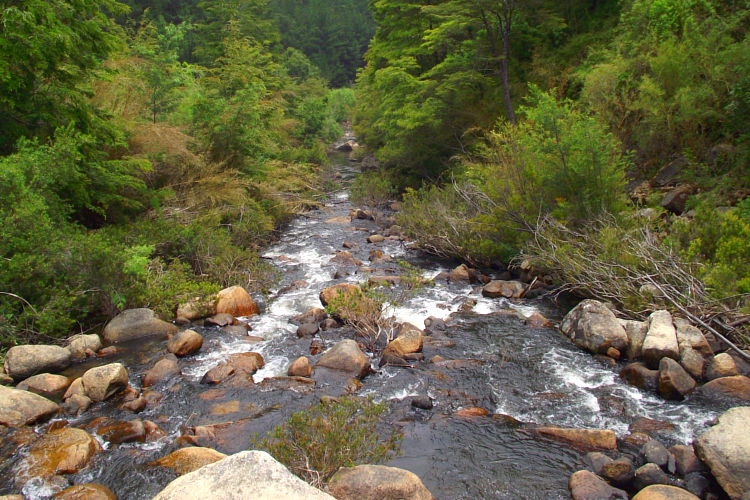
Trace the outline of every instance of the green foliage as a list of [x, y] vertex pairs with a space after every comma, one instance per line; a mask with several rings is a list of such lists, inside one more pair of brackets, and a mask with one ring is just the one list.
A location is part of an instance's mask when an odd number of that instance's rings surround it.
[[393, 179], [392, 173], [383, 169], [378, 170], [369, 170], [358, 174], [350, 188], [350, 195], [351, 199], [354, 203], [376, 207], [384, 205], [394, 198], [397, 193], [396, 183]]
[[336, 400], [322, 402], [304, 411], [295, 413], [283, 424], [275, 428], [261, 441], [254, 440], [254, 446], [266, 450], [293, 473], [316, 487], [322, 487], [340, 467], [351, 467], [356, 465], [377, 463], [388, 460], [399, 453], [402, 436], [395, 430], [382, 437], [378, 431], [380, 420], [388, 408], [386, 403], [375, 404], [371, 399], [362, 400], [350, 397], [343, 397]]
[[339, 88], [329, 91], [327, 97], [328, 113], [332, 120], [338, 123], [347, 121], [351, 118], [356, 102], [356, 98], [354, 90], [351, 88]]

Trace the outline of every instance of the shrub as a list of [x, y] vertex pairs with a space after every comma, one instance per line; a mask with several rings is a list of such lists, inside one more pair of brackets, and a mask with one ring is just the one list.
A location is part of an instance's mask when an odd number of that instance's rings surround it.
[[381, 436], [377, 430], [381, 415], [389, 409], [386, 403], [375, 404], [371, 399], [362, 400], [349, 397], [343, 397], [335, 401], [323, 402], [304, 411], [295, 413], [283, 424], [274, 428], [260, 443], [254, 438], [254, 446], [266, 450], [295, 474], [314, 486], [319, 487], [329, 480], [339, 468], [384, 461], [396, 455], [400, 450], [401, 435], [393, 429], [386, 437]]
[[395, 197], [397, 193], [396, 185], [388, 171], [383, 169], [361, 172], [355, 179], [350, 189], [350, 196], [352, 201], [358, 204], [372, 206], [382, 206]]
[[378, 293], [368, 285], [364, 284], [355, 291], [339, 293], [330, 299], [326, 307], [326, 312], [354, 328], [356, 336], [365, 344], [368, 350], [375, 352], [381, 345], [383, 339], [390, 340], [393, 328], [392, 322], [384, 316], [385, 296]]

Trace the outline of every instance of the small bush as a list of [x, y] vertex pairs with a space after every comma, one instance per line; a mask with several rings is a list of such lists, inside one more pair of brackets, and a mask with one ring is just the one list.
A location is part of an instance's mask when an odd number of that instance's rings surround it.
[[254, 446], [265, 450], [290, 469], [293, 473], [318, 488], [328, 481], [339, 468], [385, 461], [399, 453], [402, 436], [394, 430], [384, 438], [376, 431], [382, 414], [388, 410], [387, 403], [374, 404], [371, 399], [361, 400], [349, 397], [343, 397], [335, 401], [323, 402], [304, 411], [295, 413], [283, 424], [274, 428], [260, 443], [254, 438]]
[[364, 172], [358, 175], [350, 188], [351, 198], [354, 203], [371, 206], [382, 206], [395, 197], [397, 193], [396, 185], [392, 178], [390, 173], [384, 170], [373, 170]]

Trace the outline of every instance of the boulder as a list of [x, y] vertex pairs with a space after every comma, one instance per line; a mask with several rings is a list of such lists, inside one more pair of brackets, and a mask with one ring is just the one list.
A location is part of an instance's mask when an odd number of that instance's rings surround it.
[[750, 402], [750, 378], [740, 375], [737, 376], [725, 377], [712, 380], [697, 389], [695, 393], [704, 399], [719, 402]]
[[321, 308], [314, 307], [309, 309], [305, 312], [294, 317], [293, 321], [300, 324], [311, 323], [318, 323], [326, 319], [328, 316], [325, 310]]
[[332, 300], [340, 295], [351, 295], [357, 298], [361, 296], [361, 290], [355, 285], [347, 283], [342, 283], [324, 288], [320, 293], [319, 299], [324, 306], [328, 306], [331, 300]]
[[684, 211], [687, 199], [693, 194], [694, 188], [690, 185], [682, 185], [668, 192], [663, 198], [660, 205], [667, 210], [675, 214], [679, 215]]
[[142, 387], [148, 387], [173, 377], [181, 373], [175, 356], [169, 355], [159, 360], [155, 364], [143, 377]]
[[634, 363], [631, 363], [622, 368], [619, 375], [630, 384], [635, 386], [643, 390], [652, 391], [656, 392], [658, 384], [659, 372], [656, 370], [649, 369], [644, 363], [638, 362]]
[[676, 360], [680, 359], [676, 330], [673, 324], [671, 314], [665, 310], [652, 312], [647, 321], [648, 329], [642, 348], [642, 357], [650, 367], [656, 368], [662, 358], [667, 357]]
[[673, 320], [676, 328], [676, 332], [680, 349], [689, 348], [693, 349], [699, 352], [703, 357], [707, 358], [713, 356], [713, 351], [703, 333], [696, 327], [690, 324], [687, 320], [680, 318], [674, 318]]
[[648, 328], [647, 322], [643, 321], [625, 320], [619, 319], [620, 323], [625, 330], [628, 338], [628, 345], [626, 353], [627, 358], [631, 360], [639, 359], [641, 357], [642, 347]]
[[658, 484], [669, 484], [670, 482], [669, 478], [663, 470], [657, 464], [651, 463], [647, 463], [636, 470], [634, 483], [635, 485], [635, 489], [639, 490], [651, 485]]
[[227, 457], [228, 456], [211, 448], [201, 447], [186, 447], [175, 451], [166, 456], [155, 461], [154, 464], [169, 468], [179, 475], [187, 474], [209, 464], [214, 463]]
[[105, 440], [111, 443], [116, 444], [131, 442], [145, 442], [146, 430], [143, 422], [139, 419], [135, 419], [130, 421], [116, 421], [98, 428], [96, 433]]
[[601, 475], [613, 485], [621, 487], [628, 487], [634, 478], [635, 472], [635, 468], [632, 461], [627, 457], [621, 457], [603, 466]]
[[409, 471], [397, 468], [380, 465], [360, 465], [353, 467], [342, 467], [336, 472], [327, 485], [328, 491], [339, 500], [432, 500], [433, 496], [416, 475]]
[[216, 299], [210, 299], [202, 300], [199, 298], [194, 298], [194, 299], [179, 305], [176, 310], [175, 316], [189, 321], [192, 321], [207, 317], [216, 314]]
[[312, 373], [312, 370], [308, 358], [304, 356], [300, 356], [293, 362], [288, 369], [287, 375], [291, 376], [310, 377]]
[[119, 343], [152, 336], [166, 337], [177, 332], [178, 328], [173, 324], [160, 320], [152, 310], [145, 308], [139, 308], [124, 311], [111, 320], [105, 327], [102, 334], [104, 340], [109, 343]]
[[256, 315], [260, 314], [260, 308], [243, 287], [239, 286], [233, 286], [222, 290], [217, 294], [216, 313], [228, 313], [235, 317]]
[[82, 383], [85, 395], [94, 402], [99, 402], [105, 400], [128, 386], [128, 375], [127, 371], [123, 365], [119, 363], [113, 363], [93, 368], [86, 371], [81, 378]]
[[662, 443], [654, 439], [651, 439], [641, 448], [640, 453], [644, 458], [647, 463], [653, 463], [659, 466], [663, 469], [667, 470], [671, 468], [674, 472], [674, 459]]
[[205, 325], [212, 325], [222, 327], [230, 326], [234, 323], [235, 319], [233, 315], [228, 313], [217, 313], [210, 317], [205, 320]]
[[265, 365], [264, 359], [259, 353], [251, 352], [245, 353], [237, 353], [229, 355], [226, 360], [208, 371], [203, 377], [201, 381], [202, 384], [217, 384], [225, 380], [234, 375], [241, 386], [253, 383], [252, 375]]
[[511, 281], [493, 280], [486, 284], [482, 289], [482, 294], [484, 297], [495, 298], [503, 297], [510, 298], [517, 298], [521, 296], [525, 289], [524, 285], [517, 281]]
[[471, 284], [480, 283], [486, 283], [490, 280], [484, 276], [478, 271], [469, 267], [464, 264], [461, 264], [447, 274], [447, 278], [450, 282]]
[[167, 351], [179, 357], [187, 356], [196, 352], [202, 347], [203, 341], [203, 337], [195, 331], [187, 329], [189, 330], [184, 330], [170, 337], [167, 343]]
[[15, 380], [22, 380], [38, 373], [51, 372], [56, 372], [69, 366], [71, 357], [70, 352], [65, 348], [59, 346], [49, 345], [22, 345], [12, 347], [8, 350], [5, 356], [4, 367], [6, 373]]
[[60, 399], [66, 391], [72, 381], [64, 376], [55, 374], [43, 373], [28, 378], [17, 385], [17, 389], [26, 390], [34, 393], [49, 399]]
[[631, 500], [700, 500], [700, 498], [685, 490], [674, 486], [666, 485], [651, 485], [638, 492]]
[[37, 422], [58, 412], [59, 408], [58, 405], [41, 396], [27, 391], [0, 386], [0, 424], [11, 427], [19, 427]]
[[335, 256], [330, 259], [329, 262], [342, 264], [346, 266], [362, 266], [363, 264], [362, 262], [354, 258], [352, 254], [348, 251], [338, 251]]
[[260, 498], [270, 500], [334, 500], [331, 496], [316, 489], [295, 476], [268, 454], [262, 451], [253, 450], [238, 453], [181, 476], [173, 481], [154, 498], [154, 500], [203, 500], [207, 498], [241, 499], [248, 498]]
[[86, 483], [72, 486], [56, 494], [54, 499], [61, 500], [117, 500], [116, 496], [110, 489], [103, 485], [98, 484]]
[[69, 338], [67, 342], [67, 348], [71, 354], [71, 357], [75, 359], [82, 359], [86, 357], [89, 350], [95, 352], [102, 348], [101, 338], [96, 334], [87, 334], [89, 335], [79, 334], [80, 335], [75, 335]]
[[560, 328], [577, 346], [596, 354], [605, 354], [611, 346], [623, 353], [628, 347], [628, 338], [625, 330], [609, 308], [605, 304], [588, 298], [580, 303], [566, 315], [561, 324]]
[[370, 370], [370, 361], [367, 355], [362, 352], [355, 341], [351, 339], [346, 339], [339, 342], [325, 352], [314, 366], [347, 372], [358, 378], [364, 377]]
[[319, 327], [318, 323], [302, 323], [297, 329], [296, 333], [299, 338], [302, 338], [315, 335], [319, 331]]
[[62, 408], [67, 414], [78, 416], [88, 409], [92, 403], [91, 399], [85, 395], [81, 394], [75, 394], [70, 397], [65, 399]]
[[706, 369], [706, 377], [708, 380], [712, 380], [723, 377], [729, 377], [739, 375], [736, 365], [732, 356], [727, 353], [719, 353], [712, 358]]
[[694, 445], [697, 456], [710, 467], [710, 471], [731, 499], [739, 499], [750, 491], [750, 431], [750, 407], [745, 406], [732, 408], [719, 416], [717, 424], [702, 434], [695, 440]]
[[533, 328], [550, 328], [554, 325], [548, 319], [539, 312], [534, 312], [529, 316], [525, 319], [525, 323], [529, 326]]
[[680, 445], [675, 445], [668, 449], [669, 451], [675, 459], [675, 470], [679, 475], [684, 477], [695, 472], [701, 472], [705, 470], [704, 466], [697, 457], [692, 446]]
[[591, 472], [586, 470], [582, 470], [576, 472], [569, 477], [568, 487], [573, 500], [609, 500], [622, 499], [627, 500], [628, 496], [626, 492], [613, 487]]
[[96, 440], [84, 430], [71, 427], [67, 427], [51, 431], [34, 443], [18, 470], [22, 471], [16, 476], [17, 483], [24, 483], [33, 477], [47, 478], [59, 474], [71, 474], [79, 471], [86, 466], [96, 453], [100, 451], [101, 447]]
[[704, 375], [706, 362], [705, 358], [696, 350], [690, 347], [685, 347], [680, 349], [680, 364], [695, 380], [702, 380]]
[[534, 430], [536, 433], [549, 438], [567, 443], [577, 448], [590, 450], [603, 449], [613, 450], [617, 448], [617, 439], [615, 433], [610, 430], [596, 430], [569, 428], [563, 428], [551, 426], [540, 426]]
[[385, 237], [379, 234], [373, 234], [368, 237], [367, 240], [368, 243], [380, 243], [384, 241]]
[[384, 354], [394, 355], [398, 357], [402, 357], [407, 354], [415, 353], [421, 351], [423, 343], [423, 335], [421, 330], [417, 327], [409, 323], [405, 323], [400, 326], [397, 337], [387, 345], [383, 353]]
[[583, 463], [592, 471], [597, 475], [601, 475], [604, 466], [614, 461], [613, 459], [601, 452], [588, 452], [583, 459]]
[[696, 387], [696, 383], [693, 379], [677, 362], [670, 358], [664, 357], [659, 364], [658, 392], [664, 399], [680, 400]]
[[488, 415], [490, 413], [486, 409], [479, 407], [470, 407], [468, 408], [463, 408], [458, 410], [453, 413], [454, 416], [459, 417], [483, 417]]

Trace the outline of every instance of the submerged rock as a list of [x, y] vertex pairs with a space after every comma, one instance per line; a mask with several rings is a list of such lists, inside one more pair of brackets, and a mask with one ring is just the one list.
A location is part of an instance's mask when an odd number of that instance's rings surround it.
[[98, 484], [86, 483], [72, 486], [56, 494], [54, 499], [61, 500], [117, 500], [116, 496], [110, 489], [103, 485]]
[[341, 467], [330, 480], [327, 486], [329, 491], [339, 500], [429, 500], [433, 499], [432, 495], [422, 482], [419, 477], [407, 470], [379, 465], [360, 465], [353, 467]]
[[181, 374], [175, 355], [169, 355], [159, 360], [155, 364], [143, 377], [143, 387], [147, 387]]
[[90, 434], [83, 430], [70, 427], [66, 427], [58, 430], [51, 431], [34, 444], [23, 461], [16, 478], [17, 484], [22, 484], [33, 478], [47, 478], [60, 474], [71, 474], [79, 471], [86, 466], [94, 455], [101, 450], [100, 445]]
[[534, 429], [536, 433], [549, 438], [567, 443], [578, 448], [591, 450], [600, 449], [610, 449], [612, 450], [617, 448], [617, 439], [615, 433], [610, 430], [593, 430], [587, 429], [565, 428], [550, 426], [541, 426]]

